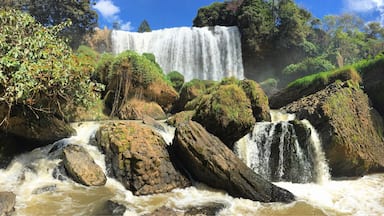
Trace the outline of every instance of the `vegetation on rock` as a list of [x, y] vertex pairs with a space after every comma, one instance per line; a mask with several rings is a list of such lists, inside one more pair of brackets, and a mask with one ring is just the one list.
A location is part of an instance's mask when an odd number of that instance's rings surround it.
[[180, 90], [182, 87], [184, 83], [184, 76], [180, 73], [176, 71], [171, 71], [173, 72], [170, 72], [166, 75], [169, 80], [171, 81], [172, 85], [175, 89], [176, 91], [180, 91]]
[[0, 10], [0, 17], [0, 103], [6, 104], [8, 112], [7, 116], [2, 116], [2, 123], [8, 118], [13, 108], [20, 107], [31, 110], [37, 117], [41, 115], [53, 114], [64, 117], [63, 108], [74, 105], [86, 106], [94, 96], [92, 92], [96, 86], [89, 80], [89, 75], [93, 70], [90, 64], [83, 61], [77, 56], [73, 54], [71, 50], [64, 41], [57, 37], [58, 32], [65, 28], [69, 23], [65, 23], [52, 27], [44, 27], [33, 19], [30, 15], [14, 10]]

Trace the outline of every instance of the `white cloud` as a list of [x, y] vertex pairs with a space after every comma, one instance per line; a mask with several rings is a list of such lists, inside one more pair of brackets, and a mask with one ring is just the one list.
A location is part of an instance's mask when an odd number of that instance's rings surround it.
[[107, 19], [115, 19], [117, 18], [117, 14], [120, 12], [120, 8], [115, 5], [114, 4], [111, 0], [99, 0], [94, 7], [96, 9], [101, 13], [101, 15]]
[[131, 24], [131, 22], [127, 22], [121, 25], [121, 30], [128, 31], [134, 30], [133, 29], [133, 28]]
[[367, 13], [378, 12], [380, 15], [381, 16], [377, 19], [380, 20], [381, 24], [384, 25], [384, 0], [345, 0], [346, 6], [349, 11], [351, 11], [361, 13]]
[[[110, 23], [116, 22], [123, 23], [123, 22], [118, 14], [120, 13], [120, 8], [114, 4], [115, 3], [111, 0], [99, 0], [94, 6], [95, 9], [99, 11], [102, 16]], [[121, 30], [130, 31], [133, 29], [130, 21], [125, 23], [121, 25]]]

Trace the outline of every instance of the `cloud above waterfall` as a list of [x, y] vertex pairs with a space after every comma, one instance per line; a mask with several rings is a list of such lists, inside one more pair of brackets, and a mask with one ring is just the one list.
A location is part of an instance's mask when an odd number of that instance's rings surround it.
[[120, 8], [115, 5], [111, 0], [99, 0], [94, 6], [94, 8], [100, 12], [103, 17], [109, 19], [113, 19], [117, 18], [117, 14], [120, 12]]
[[98, 0], [94, 6], [94, 7], [102, 16], [105, 20], [111, 24], [114, 22], [119, 22], [120, 24], [121, 29], [127, 31], [131, 31], [133, 28], [130, 21], [126, 22], [125, 22], [121, 19], [119, 15], [120, 11], [121, 11], [119, 7], [115, 5], [115, 3], [111, 0]]
[[375, 21], [379, 21], [383, 26], [384, 24], [384, 0], [344, 0], [346, 7], [347, 10], [350, 11], [360, 13], [365, 13], [378, 14], [378, 16]]

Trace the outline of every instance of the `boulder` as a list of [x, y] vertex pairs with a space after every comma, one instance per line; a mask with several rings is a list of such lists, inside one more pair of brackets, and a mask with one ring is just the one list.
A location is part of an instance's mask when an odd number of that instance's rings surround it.
[[10, 216], [14, 211], [15, 210], [14, 207], [16, 203], [16, 196], [14, 193], [10, 192], [0, 192], [0, 215], [3, 216]]
[[259, 84], [252, 80], [245, 79], [245, 80], [240, 81], [240, 85], [243, 90], [246, 94], [249, 99], [250, 99], [253, 115], [255, 118], [257, 122], [264, 121], [271, 121], [270, 111], [268, 98], [264, 91]]
[[166, 123], [174, 127], [175, 127], [180, 124], [187, 122], [192, 119], [192, 118], [195, 113], [194, 111], [183, 111], [178, 113], [177, 113], [173, 115], [166, 120]]
[[269, 106], [273, 109], [278, 109], [292, 102], [301, 98], [315, 93], [323, 89], [330, 84], [338, 80], [342, 81], [353, 80], [356, 82], [361, 82], [361, 78], [355, 69], [351, 68], [346, 68], [333, 71], [320, 73], [304, 77], [295, 81], [291, 83], [284, 89], [271, 96], [269, 99]]
[[313, 126], [317, 129], [333, 176], [359, 176], [370, 172], [374, 172], [383, 170], [384, 164], [384, 145], [382, 131], [383, 126], [379, 116], [370, 105], [367, 95], [359, 88], [358, 84], [352, 81], [345, 82], [336, 82], [328, 86], [323, 90], [302, 98], [284, 107], [283, 110], [291, 113], [295, 113], [297, 118], [309, 120]]
[[101, 167], [97, 165], [89, 154], [83, 147], [76, 145], [69, 145], [64, 148], [63, 153], [63, 160], [64, 166], [69, 174], [72, 178], [72, 179], [81, 184], [88, 186], [100, 186], [105, 185], [107, 180], [105, 175]]
[[221, 139], [228, 147], [232, 148], [233, 144], [242, 137], [246, 135], [252, 128], [256, 121], [253, 115], [251, 103], [242, 88], [235, 84], [218, 85], [210, 94], [205, 95], [200, 98], [200, 102], [192, 119], [193, 120], [203, 125], [208, 131]]
[[3, 124], [0, 124], [0, 141], [1, 145], [0, 150], [0, 167], [6, 167], [11, 160], [13, 156], [25, 152], [30, 151], [38, 147], [54, 143], [56, 141], [70, 136], [75, 134], [75, 130], [68, 124], [61, 120], [52, 116], [40, 116], [38, 119], [35, 114], [28, 112], [23, 112], [16, 108], [11, 114], [7, 122]]
[[96, 134], [96, 138], [98, 145], [105, 153], [107, 166], [110, 166], [111, 175], [121, 182], [125, 187], [136, 195], [143, 195], [168, 192], [175, 188], [183, 188], [191, 185], [191, 182], [177, 169], [173, 165], [170, 159], [166, 143], [160, 135], [148, 127], [134, 122], [113, 122], [108, 124], [101, 126]]
[[194, 79], [184, 84], [180, 90], [180, 96], [177, 101], [176, 100], [174, 106], [172, 109], [172, 113], [174, 113], [186, 110], [191, 110], [195, 108], [193, 105], [186, 107], [186, 105], [194, 99], [201, 95], [203, 95], [207, 90], [208, 89], [216, 84], [216, 82], [208, 80], [202, 80]]
[[197, 122], [189, 121], [188, 123], [179, 125], [176, 130], [173, 144], [171, 147], [173, 154], [178, 156], [177, 158], [185, 169], [191, 174], [193, 178], [212, 187], [225, 190], [231, 195], [235, 197], [240, 197], [256, 201], [267, 202], [290, 202], [295, 199], [294, 195], [288, 191], [278, 187], [267, 181], [247, 167], [233, 152], [216, 137], [210, 134]]
[[160, 105], [154, 102], [150, 102], [133, 98], [132, 98], [124, 104], [121, 108], [119, 113], [118, 114], [119, 119], [134, 120], [138, 120], [143, 119], [144, 116], [150, 116], [151, 118], [158, 119], [165, 119], [166, 115]]

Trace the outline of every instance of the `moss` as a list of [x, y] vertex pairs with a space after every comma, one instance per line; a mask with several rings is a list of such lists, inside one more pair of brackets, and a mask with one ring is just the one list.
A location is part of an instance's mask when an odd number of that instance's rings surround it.
[[176, 71], [172, 71], [167, 74], [167, 78], [171, 81], [173, 87], [179, 92], [182, 87], [184, 83], [184, 76], [180, 73]]
[[255, 81], [249, 80], [244, 80], [239, 83], [239, 84], [251, 102], [253, 114], [257, 121], [270, 121], [271, 119], [269, 113], [269, 103], [268, 98], [259, 84], [258, 85]]
[[331, 71], [323, 72], [307, 76], [304, 77], [296, 80], [288, 84], [288, 88], [292, 89], [295, 88], [306, 88], [313, 85], [318, 85], [325, 86], [337, 80], [343, 80], [341, 81], [351, 80], [349, 79], [356, 81], [354, 82], [360, 83], [362, 80], [360, 76], [356, 70], [352, 67], [347, 67], [340, 69]]
[[255, 123], [255, 119], [252, 114], [251, 103], [244, 91], [236, 84], [230, 84], [226, 85], [219, 85], [210, 89], [208, 94], [199, 97], [199, 102], [197, 106], [195, 114], [192, 119], [200, 123], [210, 132], [222, 139], [223, 142], [230, 146], [237, 140], [246, 134]]

